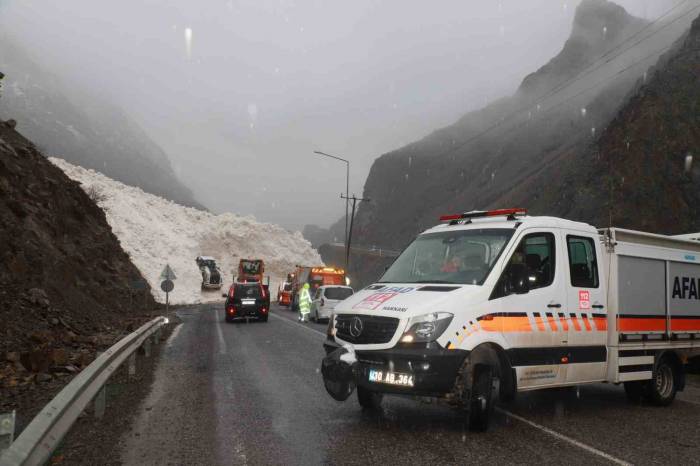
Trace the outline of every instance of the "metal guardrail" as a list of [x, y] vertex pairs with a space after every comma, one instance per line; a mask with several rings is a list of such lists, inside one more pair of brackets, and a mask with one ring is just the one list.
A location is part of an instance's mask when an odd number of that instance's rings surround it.
[[91, 402], [95, 398], [95, 413], [98, 418], [104, 413], [105, 395], [105, 384], [113, 373], [129, 358], [129, 375], [135, 374], [135, 352], [143, 346], [147, 356], [150, 355], [150, 336], [160, 337], [160, 330], [167, 321], [166, 317], [157, 317], [125, 337], [101, 354], [56, 395], [34, 418], [7, 450], [0, 454], [0, 466], [26, 466], [41, 465], [48, 461], [50, 457], [79, 416]]
[[[371, 256], [393, 258], [400, 256], [401, 251], [392, 250], [374, 247], [368, 248], [367, 247], [351, 246], [349, 250], [353, 253], [362, 255]], [[345, 246], [343, 243], [328, 243], [328, 245], [334, 248], [341, 248], [344, 250]]]

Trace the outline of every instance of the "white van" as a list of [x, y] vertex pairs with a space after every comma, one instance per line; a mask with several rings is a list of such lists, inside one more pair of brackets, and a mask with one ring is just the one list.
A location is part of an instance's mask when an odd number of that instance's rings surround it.
[[322, 368], [326, 390], [336, 399], [345, 400], [357, 386], [359, 404], [367, 408], [379, 406], [383, 393], [438, 397], [466, 410], [473, 430], [485, 430], [497, 398], [508, 400], [520, 391], [602, 382], [623, 383], [629, 397], [668, 405], [684, 386], [684, 362], [700, 353], [700, 243], [689, 239], [616, 229], [598, 230], [589, 225], [551, 217], [528, 217], [522, 208], [444, 216], [443, 223], [419, 235], [378, 281], [339, 304], [329, 325]]
[[312, 302], [310, 312], [310, 317], [314, 322], [318, 322], [330, 319], [334, 311], [337, 304], [351, 296], [354, 292], [352, 288], [348, 286], [332, 285], [323, 285], [318, 288], [312, 298]]

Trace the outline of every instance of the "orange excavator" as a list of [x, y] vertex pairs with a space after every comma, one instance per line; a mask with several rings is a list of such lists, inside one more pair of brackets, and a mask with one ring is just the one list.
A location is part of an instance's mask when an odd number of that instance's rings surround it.
[[269, 286], [269, 276], [266, 284], [263, 281], [265, 268], [263, 259], [240, 259], [239, 264], [237, 282], [240, 283], [252, 283], [256, 282], [261, 284], [263, 291], [263, 298], [267, 300], [268, 310], [269, 308], [270, 297]]

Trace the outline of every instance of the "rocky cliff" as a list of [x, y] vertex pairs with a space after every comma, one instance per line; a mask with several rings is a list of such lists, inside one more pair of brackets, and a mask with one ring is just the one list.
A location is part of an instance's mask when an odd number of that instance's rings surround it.
[[[635, 45], [629, 43], [629, 37], [650, 35], [659, 25], [650, 26], [646, 21], [633, 17], [616, 4], [603, 0], [584, 0], [577, 9], [570, 36], [559, 54], [535, 72], [527, 76], [514, 94], [468, 114], [451, 126], [437, 131], [421, 140], [379, 157], [373, 165], [365, 185], [364, 195], [374, 201], [361, 205], [356, 222], [356, 244], [376, 244], [395, 249], [404, 246], [416, 234], [436, 222], [440, 214], [510, 205], [513, 201], [538, 213], [572, 216], [582, 220], [595, 221], [600, 218], [589, 215], [592, 209], [571, 210], [572, 197], [557, 198], [558, 193], [590, 190], [589, 204], [600, 206], [605, 190], [598, 179], [589, 185], [575, 173], [584, 169], [579, 154], [596, 153], [595, 147], [600, 143], [604, 154], [616, 138], [611, 121], [622, 119], [621, 109], [635, 92], [644, 92], [646, 71], [659, 59], [661, 44], [657, 40], [663, 33]], [[627, 178], [627, 190], [639, 186]], [[671, 126], [676, 116], [669, 114], [666, 124]], [[649, 140], [640, 134], [640, 142]]]

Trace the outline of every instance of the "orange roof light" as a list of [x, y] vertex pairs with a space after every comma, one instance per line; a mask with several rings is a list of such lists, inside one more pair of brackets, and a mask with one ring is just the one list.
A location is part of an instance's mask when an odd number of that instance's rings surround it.
[[448, 215], [444, 215], [440, 217], [440, 222], [455, 222], [459, 220], [485, 217], [506, 216], [510, 220], [515, 218], [515, 216], [523, 216], [527, 214], [527, 210], [523, 208], [511, 208], [507, 209], [502, 209], [487, 211], [473, 211], [460, 214]]

